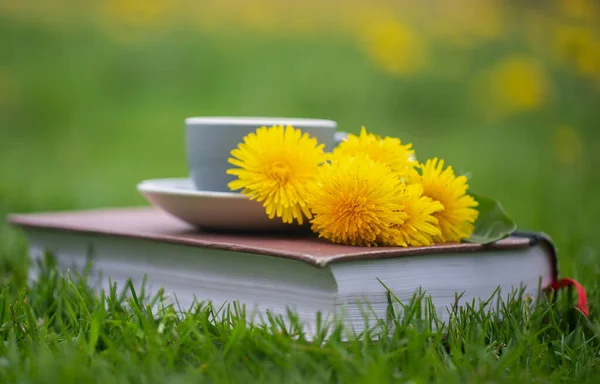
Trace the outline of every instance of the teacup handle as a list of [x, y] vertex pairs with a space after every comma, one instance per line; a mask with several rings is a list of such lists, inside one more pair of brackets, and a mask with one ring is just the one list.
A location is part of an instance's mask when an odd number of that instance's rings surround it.
[[343, 141], [345, 141], [347, 138], [349, 134], [345, 132], [340, 131], [336, 131], [334, 135], [334, 146], [336, 146]]

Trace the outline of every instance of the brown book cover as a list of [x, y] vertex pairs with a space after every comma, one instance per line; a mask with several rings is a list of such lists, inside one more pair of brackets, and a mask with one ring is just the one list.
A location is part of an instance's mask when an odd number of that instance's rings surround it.
[[98, 234], [145, 239], [155, 241], [201, 247], [260, 254], [295, 259], [319, 266], [324, 266], [332, 262], [360, 259], [397, 257], [435, 253], [480, 251], [485, 248], [489, 250], [522, 248], [530, 246], [535, 239], [530, 236], [512, 236], [487, 246], [471, 243], [454, 243], [438, 244], [426, 247], [365, 247], [334, 244], [318, 237], [315, 233], [297, 232], [268, 234], [264, 233], [234, 233], [201, 231], [183, 222], [156, 208], [134, 207], [132, 208], [113, 208], [77, 211], [32, 213], [9, 215], [8, 222], [22, 227]]

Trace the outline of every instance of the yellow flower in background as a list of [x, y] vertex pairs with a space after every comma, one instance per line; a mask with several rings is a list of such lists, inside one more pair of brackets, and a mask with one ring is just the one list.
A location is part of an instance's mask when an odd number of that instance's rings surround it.
[[434, 215], [438, 220], [438, 224], [442, 234], [436, 239], [445, 242], [458, 242], [471, 236], [474, 229], [474, 223], [477, 218], [479, 213], [475, 208], [478, 204], [473, 197], [467, 194], [468, 185], [466, 176], [456, 176], [451, 165], [444, 169], [444, 160], [438, 160], [438, 158], [428, 159], [424, 164], [421, 164], [421, 182], [423, 189], [423, 195], [440, 202], [444, 208], [442, 211], [435, 212]]
[[242, 193], [257, 201], [262, 202], [270, 218], [281, 217], [284, 223], [293, 223], [295, 218], [299, 224], [303, 224], [303, 216], [312, 217], [307, 205], [308, 189], [314, 181], [319, 165], [325, 161], [324, 145], [318, 143], [316, 139], [291, 126], [281, 126], [265, 127], [258, 128], [255, 133], [251, 133], [244, 138], [244, 142], [239, 144], [237, 148], [231, 151], [230, 163], [240, 168], [228, 169], [227, 173], [239, 177], [228, 185], [233, 190], [242, 189]]
[[597, 20], [599, 13], [600, 8], [599, 8], [597, 0], [558, 0], [559, 6], [561, 11], [568, 16], [590, 21], [593, 20]]
[[557, 127], [554, 133], [555, 153], [557, 160], [560, 164], [570, 165], [578, 163], [581, 159], [583, 150], [583, 142], [580, 134], [574, 127], [567, 125], [564, 125]]
[[395, 20], [379, 20], [366, 28], [361, 36], [365, 43], [367, 52], [375, 62], [386, 71], [399, 75], [406, 75], [414, 73], [421, 69], [424, 65], [426, 61], [426, 51], [425, 42], [421, 40], [418, 34], [407, 25]]
[[[239, 9], [239, 14], [237, 22], [237, 27], [242, 26], [256, 32], [276, 33], [282, 30], [282, 24], [278, 24], [279, 18], [283, 13], [284, 9], [277, 7], [278, 3], [270, 0], [255, 0], [251, 2], [242, 1], [234, 5]], [[222, 12], [223, 16], [227, 14], [228, 9], [226, 7]]]
[[366, 246], [373, 246], [393, 243], [398, 232], [392, 228], [403, 223], [407, 216], [404, 212], [399, 198], [402, 192], [402, 184], [398, 177], [394, 175], [388, 167], [363, 154], [352, 156], [338, 156], [330, 163], [324, 163], [319, 170], [317, 180], [310, 196], [310, 208], [314, 216], [311, 221], [313, 230], [318, 235], [335, 243]]
[[435, 239], [441, 237], [441, 231], [438, 225], [438, 220], [435, 216], [436, 213], [443, 211], [444, 207], [440, 202], [423, 195], [423, 186], [420, 184], [410, 184], [405, 186], [400, 198], [403, 208], [403, 212], [408, 215], [403, 224], [393, 227], [398, 230], [395, 234], [394, 245], [401, 246], [427, 246], [432, 245]]
[[417, 162], [415, 156], [415, 152], [412, 148], [412, 144], [403, 144], [399, 138], [391, 137], [383, 137], [367, 132], [366, 128], [363, 126], [359, 135], [349, 134], [346, 140], [341, 142], [332, 152], [332, 157], [350, 155], [365, 154], [374, 160], [379, 161], [389, 167], [395, 173], [405, 181], [409, 181], [415, 178], [418, 174], [416, 170]]
[[545, 103], [548, 90], [548, 80], [543, 67], [538, 61], [533, 58], [515, 55], [509, 57], [500, 63], [491, 71], [490, 78], [492, 97], [495, 101], [499, 103], [499, 107], [509, 112], [513, 111], [532, 110], [538, 109]]
[[522, 55], [511, 55], [501, 61], [491, 68], [477, 75], [471, 85], [471, 103], [485, 115], [494, 119], [540, 109], [548, 100], [550, 93], [550, 78], [542, 64], [536, 58]]
[[578, 71], [584, 75], [600, 77], [600, 34], [589, 27], [581, 26], [561, 26], [555, 30], [555, 44], [556, 54], [559, 60], [575, 67]]
[[178, 22], [179, 16], [178, 9], [179, 3], [162, 0], [108, 0], [101, 3], [93, 14], [93, 16], [107, 35], [116, 40], [122, 43], [129, 44], [140, 44], [145, 41], [150, 41], [163, 34], [173, 27]]
[[437, 1], [434, 7], [430, 2], [423, 6], [432, 10], [426, 14], [434, 20], [423, 21], [431, 25], [430, 30], [431, 36], [445, 43], [461, 47], [469, 48], [501, 37], [506, 30], [506, 7], [504, 7], [503, 0], [454, 0], [450, 1]]
[[168, 1], [160, 0], [107, 0], [104, 5], [105, 11], [111, 19], [122, 22], [123, 23], [137, 25], [147, 25], [155, 23], [168, 11], [170, 10], [172, 3]]

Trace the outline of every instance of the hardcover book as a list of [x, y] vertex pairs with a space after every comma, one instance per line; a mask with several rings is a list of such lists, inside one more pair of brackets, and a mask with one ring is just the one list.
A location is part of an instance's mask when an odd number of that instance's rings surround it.
[[488, 245], [469, 243], [440, 244], [424, 247], [366, 247], [339, 245], [325, 241], [305, 232], [265, 233], [234, 233], [201, 231], [156, 208], [133, 207], [62, 212], [44, 212], [9, 215], [9, 222], [20, 227], [28, 240], [30, 257], [34, 262], [50, 252], [62, 269], [83, 271], [91, 261], [90, 282], [97, 288], [109, 289], [109, 280], [122, 289], [129, 278], [137, 288], [147, 276], [145, 288], [152, 293], [163, 287], [170, 302], [189, 310], [195, 303], [210, 302], [217, 308], [236, 302], [245, 306], [248, 312], [260, 315], [268, 311], [276, 315], [286, 316], [288, 310], [295, 311], [308, 330], [315, 322], [318, 311], [327, 318], [339, 317], [347, 327], [358, 332], [365, 326], [365, 307], [372, 316], [385, 319], [390, 292], [402, 301], [409, 301], [418, 289], [430, 298], [439, 319], [446, 320], [451, 306], [462, 304], [488, 300], [498, 288], [502, 299], [518, 288], [536, 299], [541, 293], [540, 289], [557, 289], [568, 284], [578, 287], [580, 309], [587, 314], [585, 292], [575, 280], [559, 278], [556, 250], [550, 238], [540, 233], [517, 232], [509, 237]]

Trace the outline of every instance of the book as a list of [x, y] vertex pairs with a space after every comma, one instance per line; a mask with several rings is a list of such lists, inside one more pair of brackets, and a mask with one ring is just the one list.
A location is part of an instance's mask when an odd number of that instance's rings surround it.
[[[549, 237], [542, 233], [517, 232], [509, 237], [487, 245], [466, 242], [437, 244], [425, 247], [363, 247], [334, 244], [309, 233], [234, 233], [201, 231], [158, 209], [149, 207], [121, 207], [89, 210], [14, 214], [8, 216], [8, 222], [21, 228], [29, 244], [29, 255], [34, 264], [48, 252], [52, 254], [61, 269], [81, 272], [90, 265], [90, 284], [99, 289], [110, 289], [109, 281], [125, 288], [128, 278], [138, 289], [146, 277], [145, 288], [150, 294], [163, 287], [168, 301], [185, 310], [196, 304], [210, 302], [216, 308], [236, 302], [260, 317], [267, 312], [285, 317], [289, 310], [294, 311], [307, 329], [314, 329], [318, 313], [329, 319], [339, 318], [348, 329], [359, 332], [367, 326], [368, 315], [384, 320], [388, 309], [390, 292], [401, 301], [409, 301], [418, 290], [430, 298], [439, 320], [446, 321], [452, 306], [488, 300], [498, 291], [503, 299], [517, 290], [536, 299], [545, 290], [574, 285], [579, 291], [579, 308], [587, 314], [585, 291], [575, 280], [559, 278], [556, 248]], [[32, 267], [32, 279], [37, 271]]]

